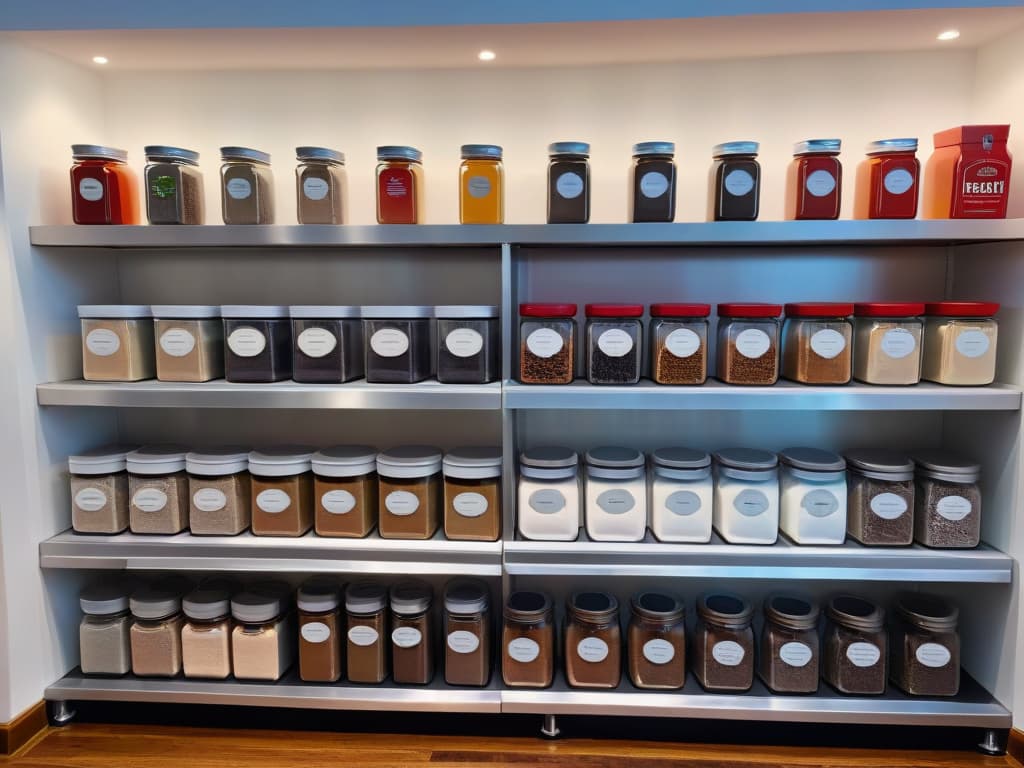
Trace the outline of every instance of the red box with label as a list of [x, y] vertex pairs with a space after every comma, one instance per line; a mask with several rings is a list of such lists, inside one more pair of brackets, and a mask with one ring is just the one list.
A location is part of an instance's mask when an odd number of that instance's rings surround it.
[[973, 125], [962, 126], [937, 133], [934, 137], [935, 150], [926, 165], [923, 213], [924, 218], [1006, 218], [1012, 159], [1006, 148], [1010, 125]]

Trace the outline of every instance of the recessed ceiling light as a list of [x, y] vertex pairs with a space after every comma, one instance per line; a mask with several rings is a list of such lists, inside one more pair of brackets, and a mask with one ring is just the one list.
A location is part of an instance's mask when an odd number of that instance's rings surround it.
[[481, 50], [478, 55], [479, 60], [484, 61], [492, 61], [496, 59], [496, 52], [489, 50]]
[[96, 64], [103, 65], [108, 63], [109, 59], [104, 56], [97, 55], [92, 58], [92, 61]]
[[937, 35], [937, 40], [942, 41], [949, 41], [954, 40], [960, 37], [960, 31], [956, 29], [951, 29], [942, 32]]

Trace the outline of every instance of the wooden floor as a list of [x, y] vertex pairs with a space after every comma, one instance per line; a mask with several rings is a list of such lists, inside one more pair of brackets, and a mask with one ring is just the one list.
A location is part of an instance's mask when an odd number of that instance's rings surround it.
[[970, 752], [896, 751], [735, 746], [686, 745], [630, 741], [565, 739], [552, 742], [533, 738], [483, 738], [269, 731], [116, 725], [73, 724], [64, 729], [51, 729], [10, 758], [0, 758], [0, 764], [28, 768], [285, 768], [384, 768], [473, 768], [705, 768], [996, 768], [1021, 767], [1009, 757], [986, 757]]

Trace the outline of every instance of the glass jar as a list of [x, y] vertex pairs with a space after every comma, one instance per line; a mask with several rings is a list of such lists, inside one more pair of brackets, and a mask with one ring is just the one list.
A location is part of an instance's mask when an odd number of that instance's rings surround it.
[[132, 671], [136, 676], [159, 677], [176, 677], [182, 670], [182, 656], [181, 631], [184, 620], [181, 611], [181, 597], [179, 593], [152, 587], [142, 587], [130, 596], [130, 608], [133, 620], [130, 632]]
[[240, 680], [251, 680], [278, 681], [294, 663], [295, 632], [292, 612], [288, 603], [290, 595], [282, 587], [266, 585], [235, 595], [231, 601], [231, 609], [235, 624], [232, 633], [232, 651], [235, 677]]
[[715, 529], [726, 542], [737, 544], [774, 544], [777, 540], [779, 525], [779, 484], [778, 457], [773, 453], [756, 449], [730, 448], [714, 454], [716, 470], [713, 520]]
[[710, 313], [710, 304], [659, 303], [650, 305], [651, 378], [658, 384], [681, 385], [702, 385], [707, 378], [708, 338], [708, 317]]
[[156, 372], [154, 352], [154, 337], [151, 308], [146, 305], [80, 305], [77, 309], [81, 324], [83, 378], [88, 381], [130, 382], [153, 378]]
[[704, 451], [672, 447], [655, 450], [650, 456], [651, 471], [650, 490], [650, 529], [658, 540], [664, 542], [709, 543], [712, 534], [713, 485], [710, 455]]
[[460, 168], [460, 224], [502, 224], [504, 219], [504, 174], [502, 162], [502, 148], [496, 145], [468, 144], [461, 147], [462, 162]]
[[147, 162], [145, 172], [147, 217], [151, 225], [172, 225], [176, 224], [201, 225], [205, 220], [205, 206], [202, 175], [198, 168], [199, 153], [188, 149], [165, 146], [146, 146], [144, 150]]
[[364, 377], [364, 344], [359, 306], [291, 306], [288, 310], [291, 319], [292, 357], [292, 380], [302, 383], [341, 383]]
[[232, 663], [231, 644], [232, 625], [230, 607], [230, 596], [226, 591], [201, 588], [187, 595], [182, 603], [185, 620], [181, 630], [182, 659], [185, 678], [214, 679], [226, 679], [232, 675]]
[[423, 540], [432, 538], [436, 532], [441, 519], [442, 499], [441, 473], [442, 465], [442, 451], [434, 446], [413, 446], [396, 447], [382, 452], [377, 456], [377, 471], [380, 478], [379, 501], [379, 533], [382, 538], [411, 539]]
[[139, 224], [139, 215], [135, 175], [127, 165], [127, 152], [120, 149], [95, 145], [76, 144], [71, 146], [73, 163], [70, 173], [73, 221], [77, 224]]
[[915, 511], [915, 541], [930, 548], [975, 548], [980, 539], [982, 500], [978, 483], [981, 465], [953, 454], [935, 451], [914, 456], [916, 468]]
[[156, 346], [156, 378], [162, 381], [203, 382], [221, 378], [224, 372], [224, 331], [219, 306], [181, 305], [153, 305], [152, 312], [154, 319]]
[[764, 604], [765, 623], [762, 631], [758, 659], [758, 675], [768, 688], [775, 693], [807, 694], [816, 692], [819, 684], [820, 642], [817, 628], [820, 612], [818, 606], [798, 597], [782, 595], [768, 597]]
[[831, 452], [814, 448], [797, 447], [786, 449], [778, 454], [781, 465], [780, 530], [798, 545], [837, 545], [845, 542], [847, 523], [847, 498], [846, 463], [843, 457]]
[[297, 593], [298, 622], [299, 626], [298, 650], [300, 679], [306, 682], [337, 682], [343, 674], [342, 642], [344, 623], [339, 613], [341, 595], [339, 587], [332, 579], [325, 577], [315, 577], [304, 581]]
[[785, 308], [786, 320], [784, 330], [783, 357], [783, 374], [786, 378], [804, 384], [833, 385], [849, 383], [851, 377], [853, 352], [852, 341], [852, 325], [849, 319], [855, 307], [852, 303], [824, 303], [786, 303]]
[[330, 537], [365, 538], [377, 524], [378, 508], [378, 481], [376, 460], [378, 451], [375, 447], [362, 445], [332, 447], [313, 454], [311, 461], [314, 477], [315, 515], [315, 528], [317, 535]]
[[82, 591], [79, 602], [83, 615], [79, 628], [80, 667], [83, 674], [88, 675], [121, 676], [131, 671], [131, 658], [129, 600], [129, 591], [124, 584], [107, 583], [90, 586]]
[[885, 693], [887, 674], [887, 635], [884, 625], [884, 610], [868, 600], [850, 595], [840, 595], [830, 601], [826, 610], [827, 623], [823, 641], [823, 660], [822, 679], [841, 693], [851, 695], [879, 695]]
[[644, 309], [643, 305], [611, 304], [587, 304], [585, 310], [587, 318], [586, 327], [587, 348], [586, 369], [588, 381], [593, 384], [634, 384], [639, 381], [640, 373], [643, 323], [641, 319]]
[[694, 632], [692, 670], [700, 685], [709, 692], [744, 692], [750, 689], [753, 683], [755, 663], [754, 654], [754, 636], [751, 624], [754, 609], [748, 601], [736, 595], [716, 593], [699, 596], [697, 603], [698, 620]]
[[578, 455], [567, 447], [538, 447], [523, 451], [520, 455], [520, 474], [518, 488], [518, 529], [521, 536], [530, 540], [553, 541], [573, 541], [577, 539], [582, 522], [582, 509], [580, 501], [580, 482], [578, 476]]
[[385, 637], [387, 626], [387, 590], [382, 586], [370, 581], [363, 581], [347, 585], [345, 593], [345, 604], [348, 624], [346, 657], [349, 682], [379, 685], [388, 675], [388, 650], [390, 646]]
[[249, 457], [249, 468], [252, 485], [252, 533], [257, 536], [273, 536], [296, 537], [303, 536], [312, 527], [314, 514], [313, 479], [311, 470], [312, 448], [305, 446], [284, 446], [250, 452]]
[[637, 143], [633, 147], [633, 163], [631, 171], [630, 210], [630, 218], [632, 222], [670, 222], [674, 220], [676, 203], [676, 166], [674, 162], [675, 143], [671, 142], [654, 141]]
[[995, 380], [998, 325], [994, 317], [999, 310], [999, 304], [992, 302], [939, 302], [925, 304], [925, 317], [922, 375], [922, 379], [948, 385], [965, 386], [987, 386]]
[[918, 142], [917, 138], [899, 138], [875, 141], [868, 145], [866, 158], [857, 167], [854, 213], [854, 219], [915, 219], [917, 214], [919, 192], [920, 164], [916, 157]]
[[438, 381], [444, 383], [484, 384], [497, 380], [500, 375], [500, 329], [497, 306], [476, 306], [446, 305], [434, 307], [434, 315], [437, 319], [437, 346], [436, 371]]
[[590, 145], [584, 142], [555, 142], [548, 146], [549, 159], [548, 172], [547, 216], [548, 224], [563, 223], [588, 223], [590, 216], [590, 169], [589, 165]]
[[269, 383], [291, 378], [292, 372], [292, 338], [287, 306], [224, 305], [220, 308], [224, 323], [225, 351], [225, 377], [228, 382], [243, 383]]
[[850, 452], [846, 456], [848, 470], [847, 533], [862, 544], [869, 546], [905, 546], [912, 544], [914, 532], [914, 464], [907, 456], [898, 453], [880, 450]]
[[621, 673], [622, 642], [618, 603], [614, 595], [598, 592], [578, 592], [571, 595], [567, 608], [567, 622], [565, 632], [565, 669], [567, 681], [571, 687], [612, 689], [619, 685]]
[[960, 676], [960, 642], [957, 626], [959, 609], [940, 598], [916, 593], [902, 596], [896, 602], [894, 613], [896, 619], [890, 633], [890, 681], [911, 696], [954, 696], [959, 692]]
[[345, 168], [345, 157], [343, 153], [329, 148], [303, 146], [296, 148], [296, 159], [298, 163], [296, 170], [297, 220], [299, 224], [313, 224], [336, 225], [345, 224], [346, 217], [345, 212], [348, 200], [347, 176]]
[[390, 592], [392, 675], [394, 683], [421, 685], [429, 684], [434, 677], [434, 628], [431, 613], [433, 591], [430, 585], [420, 580], [406, 579], [392, 586]]
[[126, 463], [129, 479], [129, 515], [131, 532], [138, 534], [177, 534], [189, 527], [189, 490], [184, 448], [169, 445], [143, 447], [127, 454]]
[[1009, 198], [1012, 158], [1007, 148], [1010, 125], [965, 125], [934, 133], [934, 152], [930, 155], [927, 165], [922, 206], [924, 219], [1006, 219]]
[[502, 516], [501, 492], [502, 452], [500, 447], [464, 447], [453, 449], [444, 456], [443, 463], [445, 508], [444, 517], [445, 536], [450, 540], [496, 541], [500, 537]]
[[841, 205], [842, 168], [838, 157], [841, 147], [841, 139], [818, 139], [800, 142], [794, 146], [794, 157], [787, 170], [785, 209], [785, 219], [790, 220], [833, 220], [838, 219]]
[[192, 535], [213, 535], [232, 536], [241, 533], [249, 528], [251, 521], [251, 482], [248, 470], [249, 451], [237, 446], [227, 446], [185, 454], [186, 470], [189, 476], [189, 525]]
[[490, 596], [486, 583], [475, 579], [454, 579], [446, 585], [444, 596], [445, 622], [445, 680], [448, 685], [487, 686], [491, 672], [491, 618], [489, 608]]
[[412, 147], [404, 146], [378, 146], [377, 151], [378, 164], [376, 169], [377, 189], [377, 220], [379, 224], [417, 224], [424, 223], [424, 210], [425, 196], [422, 160], [422, 152]]
[[365, 339], [365, 380], [370, 383], [402, 383], [409, 384], [425, 380], [433, 374], [433, 357], [431, 353], [431, 328], [432, 306], [364, 306], [362, 311]]
[[135, 448], [116, 446], [108, 446], [83, 452], [68, 458], [70, 481], [72, 524], [73, 530], [78, 533], [119, 534], [129, 527], [129, 487], [126, 457]]
[[860, 381], [871, 384], [888, 385], [912, 385], [920, 382], [922, 354], [921, 346], [923, 327], [921, 317], [925, 305], [921, 303], [875, 303], [855, 303], [853, 376]]
[[271, 159], [269, 154], [255, 149], [240, 147], [221, 147], [221, 189], [222, 215], [225, 224], [274, 224], [273, 176], [270, 165]]
[[644, 453], [631, 448], [608, 446], [591, 449], [585, 456], [585, 518], [588, 537], [594, 541], [613, 541], [634, 542], [643, 540], [646, 534], [648, 514], [647, 505], [647, 490]]
[[757, 219], [759, 211], [760, 167], [757, 158], [760, 143], [751, 141], [720, 143], [713, 148], [714, 162], [709, 173], [708, 221], [752, 221]]
[[628, 667], [630, 679], [635, 687], [645, 689], [677, 690], [684, 686], [686, 675], [686, 636], [684, 619], [685, 607], [675, 596], [651, 592], [643, 592], [634, 595], [631, 600], [631, 618], [628, 630]]
[[744, 385], [772, 385], [777, 382], [779, 371], [779, 317], [783, 310], [782, 305], [750, 303], [726, 303], [717, 305], [719, 321], [718, 326], [717, 377], [725, 383]]
[[510, 595], [504, 609], [504, 623], [502, 637], [502, 677], [506, 686], [528, 688], [546, 688], [551, 686], [554, 677], [555, 649], [555, 624], [552, 600], [546, 593], [519, 591]]
[[575, 317], [577, 310], [577, 304], [550, 304], [524, 303], [519, 305], [520, 315], [520, 382], [526, 384], [569, 384], [574, 380], [576, 327]]

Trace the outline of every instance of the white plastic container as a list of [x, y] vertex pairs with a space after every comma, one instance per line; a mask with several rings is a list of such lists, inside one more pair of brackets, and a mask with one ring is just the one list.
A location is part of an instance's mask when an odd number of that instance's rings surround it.
[[586, 454], [585, 494], [586, 498], [585, 511], [586, 530], [589, 538], [595, 541], [635, 542], [643, 539], [646, 533], [648, 516], [645, 462], [644, 454], [637, 450], [623, 447], [606, 446], [593, 449]]
[[726, 542], [736, 544], [774, 544], [777, 539], [779, 524], [779, 496], [778, 457], [773, 453], [756, 449], [730, 448], [714, 454], [716, 466], [713, 526]]
[[685, 448], [662, 448], [653, 452], [650, 457], [650, 526], [653, 534], [661, 542], [707, 543], [711, 539], [713, 511], [713, 485], [710, 454], [702, 451]]
[[577, 539], [582, 521], [578, 473], [578, 456], [574, 451], [563, 447], [540, 447], [524, 451], [520, 457], [520, 475], [518, 489], [518, 527], [520, 535], [527, 539], [550, 541], [573, 541]]
[[812, 448], [799, 447], [785, 449], [778, 455], [782, 465], [781, 479], [780, 528], [794, 543], [812, 545], [837, 545], [845, 542], [847, 513], [846, 463], [844, 458], [829, 451]]

